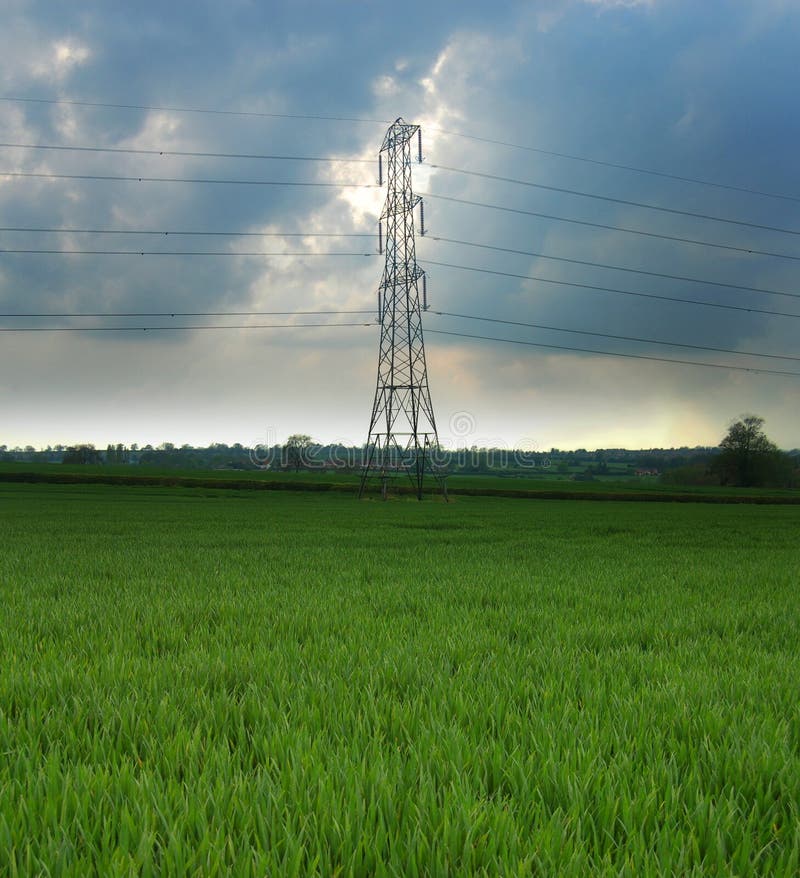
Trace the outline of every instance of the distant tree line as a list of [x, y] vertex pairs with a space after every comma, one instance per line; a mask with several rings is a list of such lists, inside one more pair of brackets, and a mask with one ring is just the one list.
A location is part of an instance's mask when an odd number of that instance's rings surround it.
[[789, 452], [781, 451], [766, 435], [763, 428], [764, 419], [756, 415], [745, 415], [730, 425], [718, 448], [703, 459], [682, 466], [664, 474], [663, 481], [678, 485], [718, 485], [735, 487], [800, 488], [800, 449]]
[[[733, 487], [800, 487], [800, 450], [782, 452], [765, 436], [762, 417], [748, 415], [733, 423], [718, 447], [686, 447], [667, 449], [611, 449], [563, 451], [553, 447], [547, 452], [475, 446], [437, 451], [436, 462], [452, 474], [507, 476], [523, 475], [580, 480], [620, 480], [645, 477], [676, 485], [725, 485]], [[10, 448], [0, 444], [0, 461], [105, 466], [143, 466], [159, 468], [197, 470], [244, 470], [327, 471], [352, 472], [360, 470], [364, 447], [316, 443], [308, 434], [292, 434], [284, 443], [251, 447], [216, 443], [201, 447], [164, 442], [157, 446], [110, 444], [103, 450], [87, 443], [69, 446], [57, 445], [38, 450], [31, 446]]]

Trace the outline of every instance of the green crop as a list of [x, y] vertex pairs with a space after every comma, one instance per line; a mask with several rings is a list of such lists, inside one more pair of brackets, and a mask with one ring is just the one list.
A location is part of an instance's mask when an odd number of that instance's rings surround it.
[[800, 605], [797, 601], [800, 511], [797, 507], [531, 501], [458, 497], [453, 502], [357, 501], [349, 496], [176, 489], [0, 485], [0, 875], [622, 875], [797, 875], [800, 871]]

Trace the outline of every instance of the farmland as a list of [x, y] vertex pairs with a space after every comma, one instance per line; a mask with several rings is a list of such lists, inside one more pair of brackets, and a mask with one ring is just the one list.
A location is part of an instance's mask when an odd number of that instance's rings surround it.
[[800, 511], [796, 506], [558, 502], [458, 496], [453, 502], [357, 501], [346, 494], [0, 483], [0, 874], [392, 875], [451, 874], [625, 875], [796, 874], [800, 868], [800, 610], [797, 599]]
[[[69, 465], [28, 462], [0, 462], [0, 483], [118, 485], [212, 488], [243, 490], [294, 490], [355, 492], [360, 482], [360, 473], [335, 470], [309, 470], [297, 472], [282, 470], [237, 470], [225, 469], [205, 470], [123, 465]], [[588, 482], [573, 481], [565, 477], [546, 478], [509, 473], [504, 475], [451, 475], [447, 477], [448, 491], [453, 495], [526, 497], [536, 499], [613, 499], [678, 501], [682, 500], [725, 503], [756, 502], [800, 504], [800, 491], [793, 489], [664, 484], [655, 479], [606, 479]], [[392, 480], [391, 493], [414, 493], [409, 480], [403, 477]], [[440, 488], [433, 479], [426, 479], [426, 493], [441, 493]]]

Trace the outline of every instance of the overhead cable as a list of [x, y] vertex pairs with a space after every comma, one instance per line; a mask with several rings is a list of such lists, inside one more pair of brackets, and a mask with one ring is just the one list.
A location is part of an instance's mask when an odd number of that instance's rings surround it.
[[536, 252], [515, 249], [430, 235], [426, 235], [433, 240], [446, 243], [500, 252], [533, 257], [548, 260], [647, 276], [665, 279], [676, 280], [744, 291], [794, 298], [800, 298], [800, 294], [744, 285], [727, 283], [689, 276], [677, 275], [666, 273], [633, 268], [587, 260], [555, 256]]
[[115, 235], [170, 236], [176, 237], [181, 236], [251, 237], [318, 238], [332, 237], [337, 238], [375, 238], [374, 233], [294, 232], [270, 232], [227, 230], [154, 230], [126, 229], [109, 229], [57, 227], [0, 227], [0, 232], [31, 233], [47, 233]]
[[[395, 120], [317, 114], [285, 113], [260, 111], [226, 110], [207, 108], [149, 105], [8, 96], [0, 96], [0, 101], [5, 102], [47, 105], [62, 105], [95, 108], [120, 109], [247, 117], [363, 123], [388, 125]], [[430, 125], [426, 130], [459, 138], [596, 165], [699, 185], [783, 200], [800, 201], [800, 197], [655, 170], [632, 165], [504, 141], [464, 132], [459, 132]]]
[[654, 361], [675, 364], [755, 373], [790, 376], [800, 378], [800, 372], [785, 371], [696, 361], [691, 361], [640, 354], [624, 353], [560, 345], [547, 344], [523, 340], [499, 338], [488, 336], [455, 332], [446, 330], [426, 329], [426, 334], [430, 333], [449, 336], [536, 347], [540, 348], [593, 354], [605, 356]]
[[513, 278], [582, 289], [593, 290], [643, 298], [750, 313], [754, 313], [800, 319], [800, 314], [782, 312], [773, 310], [702, 301], [671, 296], [637, 292], [602, 286], [507, 272], [477, 267], [448, 263], [426, 259], [425, 262], [430, 265]]
[[428, 131], [489, 144], [556, 157], [573, 161], [606, 167], [698, 185], [776, 199], [800, 202], [800, 197], [713, 181], [645, 168], [628, 164], [583, 156], [526, 145], [518, 144], [435, 127], [427, 127]]
[[76, 100], [2, 96], [0, 101], [35, 104], [76, 106], [113, 109], [127, 109], [160, 112], [170, 112], [227, 116], [329, 121], [380, 124], [391, 124], [393, 120], [314, 114], [286, 113], [259, 111], [225, 110], [204, 108], [98, 102]]
[[344, 323], [322, 324], [317, 323], [305, 324], [257, 324], [223, 325], [202, 324], [194, 325], [169, 325], [97, 327], [74, 326], [68, 327], [0, 327], [0, 332], [11, 333], [66, 332], [140, 332], [194, 330], [218, 330], [283, 329], [353, 327], [369, 327], [375, 324], [367, 322], [348, 322]]
[[[637, 228], [623, 227], [496, 205], [439, 195], [429, 194], [425, 196], [458, 203], [500, 210], [567, 223], [682, 243], [731, 251], [756, 256], [762, 256], [800, 262], [800, 255], [796, 255], [664, 234]], [[373, 238], [375, 233], [293, 232], [264, 232], [229, 230], [161, 230], [35, 227], [8, 226], [0, 228], [0, 232], [93, 234], [104, 235], [211, 236], [228, 237], [354, 237]]]
[[138, 250], [114, 250], [108, 249], [100, 250], [78, 249], [73, 250], [49, 249], [0, 248], [0, 254], [57, 255], [148, 256], [170, 256], [195, 257], [199, 256], [216, 257], [350, 257], [371, 258], [379, 255], [371, 252], [313, 252], [301, 251], [283, 252], [261, 251], [160, 251]]
[[78, 180], [100, 181], [199, 184], [302, 187], [321, 188], [379, 188], [377, 184], [354, 183], [348, 182], [341, 183], [321, 181], [290, 181], [190, 178], [77, 174], [63, 174], [57, 173], [0, 171], [0, 177]]
[[150, 149], [126, 147], [103, 147], [16, 143], [0, 142], [0, 148], [13, 148], [37, 150], [80, 152], [159, 156], [265, 160], [331, 163], [349, 163], [374, 164], [374, 159], [338, 157], [300, 156], [293, 155], [209, 152], [166, 149]]
[[494, 181], [502, 182], [585, 198], [683, 216], [768, 231], [800, 236], [800, 230], [780, 227], [696, 212], [649, 203], [577, 190], [487, 173], [435, 164], [427, 164], [432, 168]]
[[431, 193], [418, 193], [423, 197], [472, 206], [474, 206], [572, 224], [637, 235], [676, 242], [720, 249], [752, 255], [764, 256], [796, 261], [800, 261], [800, 255], [796, 255], [758, 249], [665, 234], [642, 229], [595, 222], [534, 211]]
[[747, 351], [686, 343], [639, 337], [619, 335], [525, 322], [443, 311], [430, 311], [430, 313], [440, 316], [452, 317], [500, 324], [532, 328], [619, 340], [630, 341], [673, 347], [677, 347], [712, 352], [733, 354], [746, 356], [795, 361], [800, 362], [800, 357]]
[[130, 312], [30, 312], [0, 313], [0, 318], [68, 318], [73, 319], [96, 318], [126, 318], [159, 317], [167, 318], [184, 317], [280, 316], [337, 315], [370, 314], [374, 313], [375, 308], [354, 310], [311, 310], [289, 311], [194, 311], [150, 312], [141, 311]]

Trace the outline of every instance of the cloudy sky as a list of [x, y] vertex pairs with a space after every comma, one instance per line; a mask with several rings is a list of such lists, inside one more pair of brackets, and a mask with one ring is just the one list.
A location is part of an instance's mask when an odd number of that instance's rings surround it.
[[[357, 444], [365, 439], [375, 382], [378, 331], [371, 314], [279, 315], [233, 313], [373, 310], [382, 266], [374, 234], [382, 200], [375, 158], [388, 122], [399, 116], [422, 125], [425, 162], [414, 170], [414, 189], [425, 194], [427, 234], [416, 250], [428, 277], [429, 310], [424, 319], [431, 391], [443, 443], [558, 448], [716, 445], [730, 420], [747, 411], [764, 416], [770, 436], [784, 448], [800, 447], [800, 186], [797, 69], [800, 5], [796, 0], [527, 0], [523, 2], [289, 2], [57, 3], [4, 0], [0, 46], [0, 324], [1, 328], [150, 327], [153, 331], [3, 332], [0, 337], [0, 444], [277, 442], [294, 432]], [[166, 327], [313, 323], [360, 323], [329, 328], [154, 329]], [[138, 182], [138, 177], [335, 184], [314, 187], [198, 182]], [[738, 367], [714, 368], [561, 349], [573, 348]], [[8, 252], [17, 250], [161, 251], [161, 255]], [[354, 159], [338, 162], [233, 157], [229, 154]], [[434, 330], [536, 343], [523, 345], [440, 334]], [[437, 311], [513, 322], [501, 323], [438, 315]], [[163, 251], [212, 251], [218, 255], [165, 255]], [[199, 316], [77, 316], [165, 313]], [[251, 234], [179, 235], [184, 231]]]

